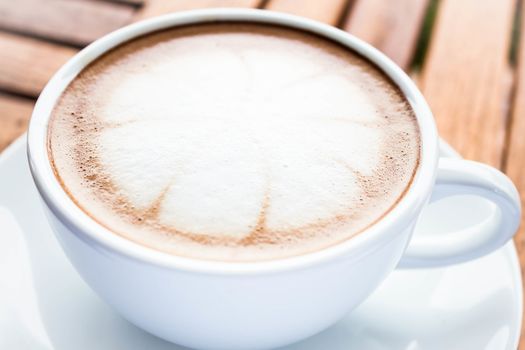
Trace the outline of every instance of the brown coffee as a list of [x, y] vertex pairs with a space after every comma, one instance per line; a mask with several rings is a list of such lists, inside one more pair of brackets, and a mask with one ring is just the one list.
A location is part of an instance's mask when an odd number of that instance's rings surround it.
[[420, 155], [420, 139], [417, 121], [409, 104], [397, 87], [373, 64], [347, 48], [316, 35], [276, 26], [242, 23], [214, 23], [177, 28], [150, 34], [120, 45], [85, 68], [65, 90], [54, 110], [49, 129], [49, 148], [56, 175], [72, 200], [90, 216], [116, 234], [148, 247], [180, 256], [225, 261], [256, 261], [282, 258], [320, 250], [351, 238], [379, 220], [396, 205], [408, 188], [417, 169]]

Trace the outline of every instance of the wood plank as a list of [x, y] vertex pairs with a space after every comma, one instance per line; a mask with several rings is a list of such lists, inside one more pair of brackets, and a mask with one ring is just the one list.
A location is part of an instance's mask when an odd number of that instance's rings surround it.
[[256, 7], [260, 4], [261, 0], [145, 0], [145, 3], [141, 9], [136, 12], [135, 20], [140, 20], [173, 12], [196, 9], [216, 7], [236, 7], [251, 8]]
[[326, 0], [322, 1], [314, 0], [305, 0], [301, 1], [291, 0], [271, 0], [266, 4], [266, 9], [276, 11], [284, 12], [309, 18], [332, 25], [337, 25], [348, 2], [347, 0]]
[[0, 28], [15, 32], [33, 35], [58, 41], [83, 46], [104, 35], [130, 22], [135, 11], [133, 7], [109, 2], [97, 1], [62, 0], [16, 0], [16, 4], [11, 0], [0, 0]]
[[34, 103], [33, 100], [29, 99], [0, 94], [0, 152], [25, 131], [33, 108]]
[[[517, 68], [515, 76], [515, 92], [511, 117], [507, 152], [504, 170], [516, 185], [521, 195], [521, 204], [525, 211], [525, 137], [523, 136], [525, 133], [525, 22], [523, 19], [525, 15], [525, 6], [521, 7], [521, 34], [517, 59]], [[525, 214], [523, 214], [521, 220], [521, 225], [519, 230], [514, 239], [520, 260], [522, 277], [525, 271]], [[521, 339], [519, 349], [525, 349], [525, 322], [522, 325]]]
[[407, 70], [412, 60], [429, 0], [400, 0], [396, 1], [380, 0], [357, 0], [353, 5], [351, 13], [343, 27], [347, 31], [373, 45], [395, 61], [400, 66], [404, 69]]
[[120, 3], [133, 5], [135, 6], [139, 6], [143, 4], [144, 2], [144, 0], [104, 0], [104, 1]]
[[429, 103], [436, 118], [441, 136], [447, 140], [466, 158], [483, 161], [497, 167], [501, 165], [506, 127], [507, 104], [510, 91], [508, 58], [515, 0], [445, 0], [440, 3], [433, 35], [421, 78], [421, 88]]
[[17, 35], [0, 32], [0, 89], [19, 93], [36, 97], [56, 70], [61, 66], [71, 57], [76, 53], [75, 49]]

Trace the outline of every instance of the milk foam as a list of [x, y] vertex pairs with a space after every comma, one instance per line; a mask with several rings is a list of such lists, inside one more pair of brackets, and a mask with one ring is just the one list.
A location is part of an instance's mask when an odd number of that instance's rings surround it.
[[214, 24], [182, 28], [156, 33], [125, 44], [99, 59], [84, 70], [65, 91], [53, 113], [49, 137], [52, 161], [62, 185], [78, 205], [96, 220], [118, 234], [152, 248], [183, 256], [231, 261], [265, 260], [300, 254], [330, 246], [353, 236], [378, 220], [395, 205], [411, 182], [419, 160], [419, 133], [413, 112], [396, 87], [372, 65], [347, 49], [315, 36], [283, 28], [245, 24]]

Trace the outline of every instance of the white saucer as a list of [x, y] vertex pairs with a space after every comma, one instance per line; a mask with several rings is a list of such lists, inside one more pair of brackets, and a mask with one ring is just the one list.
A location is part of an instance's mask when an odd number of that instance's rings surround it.
[[[120, 318], [87, 287], [66, 259], [47, 223], [27, 166], [25, 137], [20, 139], [0, 156], [0, 349], [63, 350], [104, 349], [165, 349], [178, 350], [182, 348], [149, 335]], [[427, 270], [396, 270], [371, 297], [339, 323], [321, 334], [286, 348], [290, 350], [420, 350], [489, 350], [516, 350], [521, 326], [522, 304], [522, 288], [519, 264], [514, 246], [511, 242], [497, 252], [476, 261], [452, 267]], [[444, 229], [459, 226], [454, 217], [468, 217], [476, 222], [471, 213], [490, 209], [487, 203], [459, 196], [454, 202], [437, 202], [429, 208], [418, 228], [430, 234], [437, 234]], [[441, 151], [448, 156], [458, 156], [444, 144]], [[447, 220], [443, 220], [443, 210], [447, 211]]]

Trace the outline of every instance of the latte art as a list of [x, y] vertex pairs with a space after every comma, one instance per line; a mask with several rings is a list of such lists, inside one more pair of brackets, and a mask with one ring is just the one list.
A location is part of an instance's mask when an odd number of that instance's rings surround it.
[[70, 196], [88, 215], [117, 234], [151, 248], [178, 255], [196, 258], [229, 261], [255, 261], [287, 257], [321, 249], [348, 239], [381, 219], [400, 199], [410, 185], [419, 161], [419, 132], [413, 111], [398, 89], [373, 65], [348, 49], [314, 35], [274, 26], [237, 23], [221, 23], [179, 28], [151, 34], [121, 45], [85, 68], [66, 89], [54, 111], [50, 126], [49, 145], [55, 173]]

